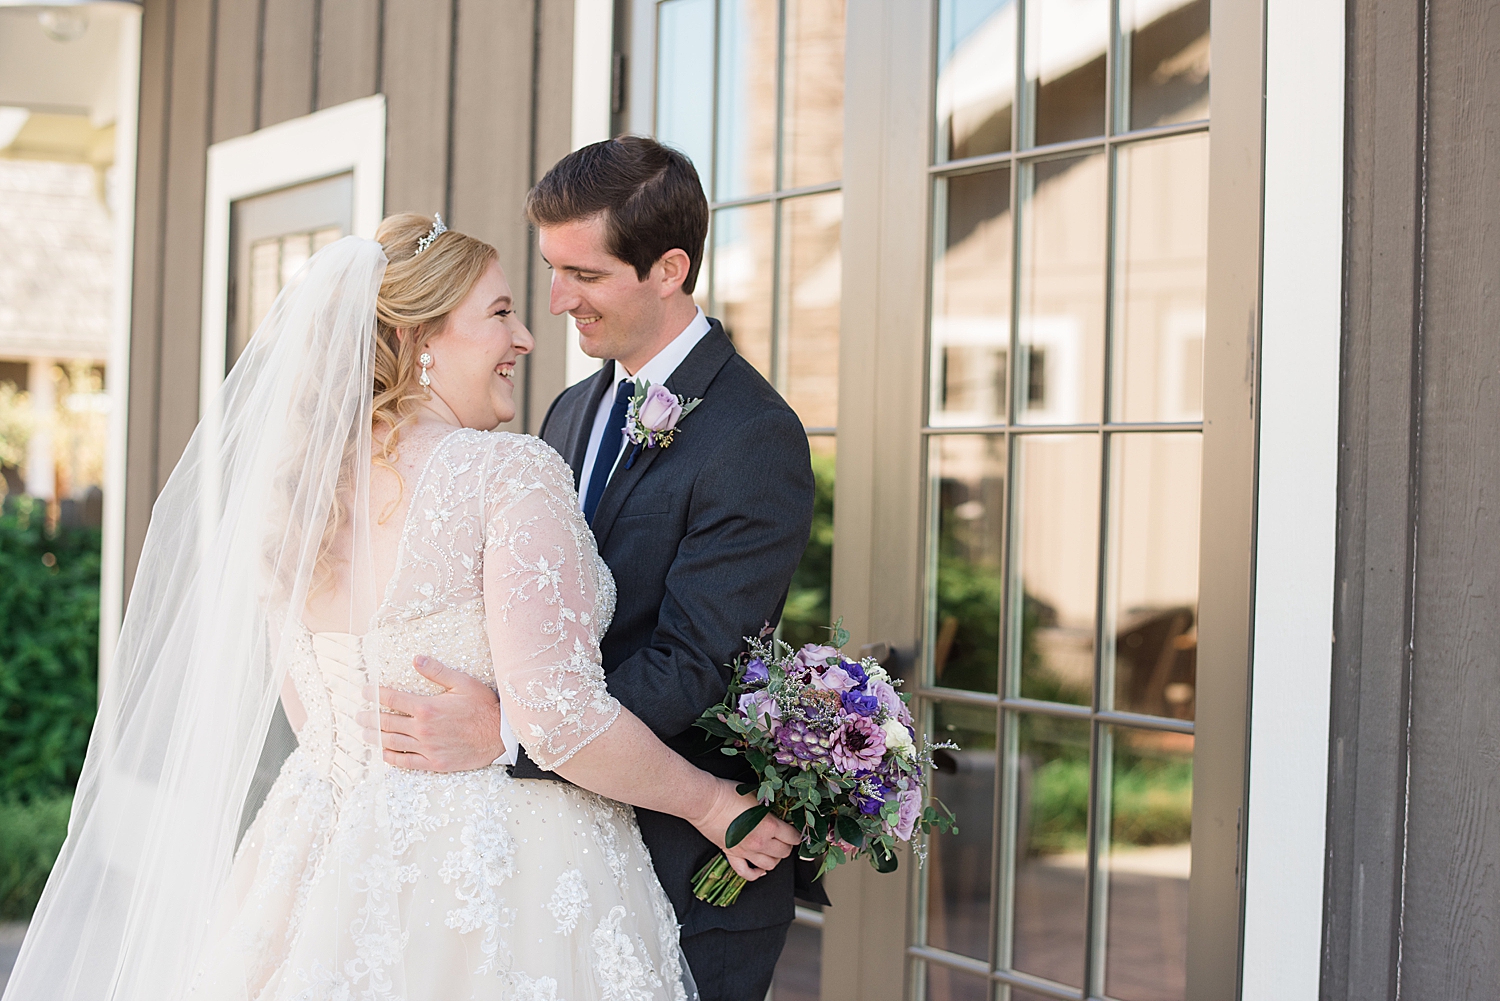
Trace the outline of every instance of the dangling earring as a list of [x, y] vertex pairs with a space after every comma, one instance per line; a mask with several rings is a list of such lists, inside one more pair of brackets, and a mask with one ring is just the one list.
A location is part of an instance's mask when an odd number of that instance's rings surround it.
[[428, 370], [433, 363], [432, 355], [424, 351], [419, 358], [419, 363], [421, 367], [421, 372], [419, 378], [419, 385], [425, 388], [430, 387], [431, 381]]

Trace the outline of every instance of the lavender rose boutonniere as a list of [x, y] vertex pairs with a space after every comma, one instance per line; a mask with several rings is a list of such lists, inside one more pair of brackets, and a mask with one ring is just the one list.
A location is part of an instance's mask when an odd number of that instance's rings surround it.
[[643, 380], [637, 383], [636, 392], [627, 409], [625, 436], [635, 445], [625, 463], [626, 470], [631, 467], [642, 448], [669, 447], [677, 433], [679, 422], [701, 403], [702, 399], [691, 399], [673, 394], [664, 385], [655, 385]]

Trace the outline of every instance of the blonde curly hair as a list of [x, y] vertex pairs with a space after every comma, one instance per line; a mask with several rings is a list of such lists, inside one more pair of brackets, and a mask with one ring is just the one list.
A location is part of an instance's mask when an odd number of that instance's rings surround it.
[[418, 360], [431, 338], [442, 330], [448, 315], [462, 302], [498, 254], [493, 246], [453, 229], [442, 233], [420, 254], [415, 253], [419, 243], [434, 226], [434, 218], [415, 213], [401, 213], [385, 217], [374, 236], [384, 249], [388, 264], [377, 296], [377, 332], [374, 364], [373, 421], [378, 434], [383, 428], [379, 458], [388, 467], [398, 456], [400, 430], [414, 419], [419, 404], [432, 396], [419, 382], [421, 370]]

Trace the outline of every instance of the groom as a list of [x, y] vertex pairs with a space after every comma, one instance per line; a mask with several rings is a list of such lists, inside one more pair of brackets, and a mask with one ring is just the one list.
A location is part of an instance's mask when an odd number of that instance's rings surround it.
[[[810, 533], [814, 487], [805, 432], [795, 412], [734, 348], [718, 320], [705, 317], [691, 297], [700, 270], [709, 218], [707, 201], [694, 167], [684, 155], [647, 138], [627, 136], [585, 147], [560, 160], [528, 195], [527, 214], [538, 230], [541, 253], [552, 270], [551, 313], [572, 315], [585, 353], [607, 362], [598, 374], [564, 391], [551, 405], [540, 432], [573, 468], [582, 509], [618, 584], [617, 610], [600, 646], [610, 691], [667, 743], [707, 770], [725, 777], [748, 777], [741, 759], [705, 753], [693, 722], [727, 691], [727, 665], [765, 622], [776, 622]], [[682, 922], [682, 945], [704, 1001], [759, 1001], [765, 996], [793, 914], [794, 864], [781, 864], [747, 886], [736, 904], [720, 909], [693, 898], [690, 878], [718, 850], [682, 819], [638, 809], [639, 824], [659, 877]], [[450, 771], [487, 765], [504, 753], [496, 697], [478, 681], [430, 661], [419, 669], [449, 690], [424, 702], [422, 717], [382, 716], [382, 728], [412, 736], [414, 753], [398, 755], [401, 766]], [[637, 378], [704, 402], [682, 419], [671, 445], [637, 450], [621, 436]], [[784, 858], [797, 835], [769, 816], [741, 847]], [[558, 778], [537, 768], [521, 751], [511, 773], [519, 778]]]

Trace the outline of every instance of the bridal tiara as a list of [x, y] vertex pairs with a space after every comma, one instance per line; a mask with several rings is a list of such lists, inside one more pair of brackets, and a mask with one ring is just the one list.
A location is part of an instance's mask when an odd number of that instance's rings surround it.
[[413, 256], [420, 254], [429, 247], [442, 233], [446, 232], [448, 228], [442, 221], [440, 213], [434, 213], [434, 224], [425, 237], [420, 240]]

